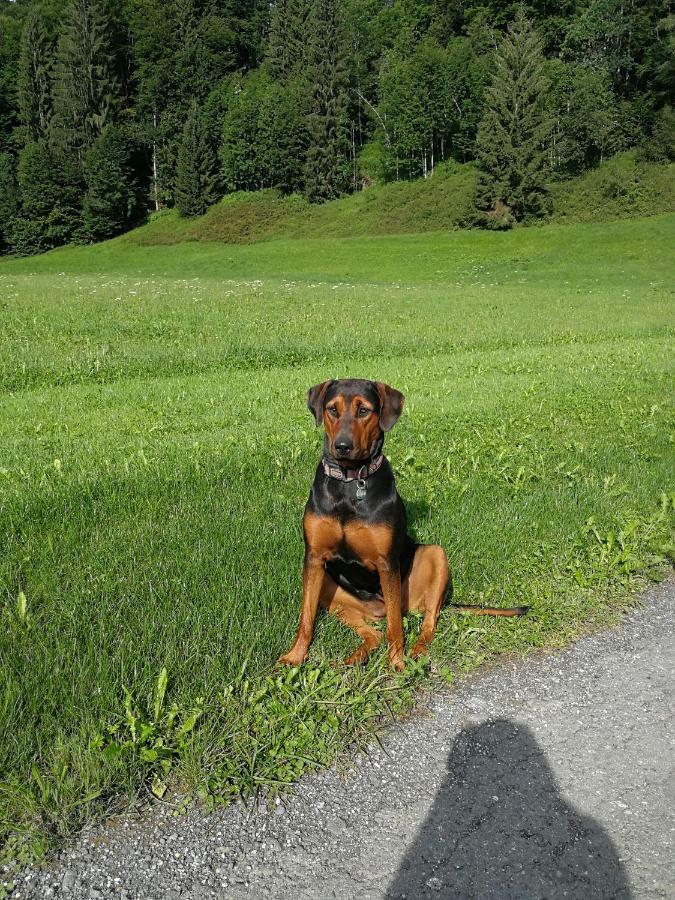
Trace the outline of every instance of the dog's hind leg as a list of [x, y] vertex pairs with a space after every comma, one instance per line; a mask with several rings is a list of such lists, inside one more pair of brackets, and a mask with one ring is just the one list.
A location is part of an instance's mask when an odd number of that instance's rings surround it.
[[382, 636], [381, 632], [369, 625], [367, 620], [377, 620], [385, 617], [386, 611], [383, 600], [361, 601], [338, 585], [330, 576], [326, 573], [320, 597], [320, 602], [330, 615], [334, 616], [357, 633], [362, 638], [362, 643], [345, 661], [346, 665], [359, 665], [364, 663], [370, 654], [380, 643]]
[[433, 639], [441, 607], [452, 589], [452, 583], [446, 554], [443, 548], [437, 545], [420, 545], [416, 551], [411, 568], [402, 585], [402, 603], [404, 612], [416, 609], [424, 613], [424, 617], [419, 637], [410, 654], [414, 659], [426, 654]]

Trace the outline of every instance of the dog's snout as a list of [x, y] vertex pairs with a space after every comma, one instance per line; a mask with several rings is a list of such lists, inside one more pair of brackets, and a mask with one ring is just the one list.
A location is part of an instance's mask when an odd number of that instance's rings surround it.
[[352, 442], [344, 438], [339, 438], [335, 443], [335, 448], [338, 453], [349, 453], [353, 448]]

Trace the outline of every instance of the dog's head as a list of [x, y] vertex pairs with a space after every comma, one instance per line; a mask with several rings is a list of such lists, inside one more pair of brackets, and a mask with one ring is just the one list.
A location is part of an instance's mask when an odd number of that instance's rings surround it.
[[373, 453], [384, 432], [388, 432], [400, 417], [404, 401], [403, 394], [383, 383], [359, 379], [328, 380], [309, 389], [307, 400], [308, 407], [315, 417], [317, 426], [324, 425], [328, 452], [331, 457], [341, 460], [365, 460]]

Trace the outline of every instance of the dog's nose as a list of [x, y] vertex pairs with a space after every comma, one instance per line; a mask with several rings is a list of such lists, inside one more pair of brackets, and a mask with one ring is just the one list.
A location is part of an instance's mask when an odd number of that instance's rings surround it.
[[351, 451], [354, 445], [349, 441], [342, 439], [335, 443], [335, 448], [338, 453], [347, 453]]

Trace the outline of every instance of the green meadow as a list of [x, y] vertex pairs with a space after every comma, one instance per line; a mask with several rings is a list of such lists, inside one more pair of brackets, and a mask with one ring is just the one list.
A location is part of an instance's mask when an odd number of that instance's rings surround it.
[[[173, 803], [196, 796], [211, 804], [282, 787], [308, 769], [329, 763], [412, 702], [420, 685], [453, 679], [498, 656], [563, 645], [583, 630], [616, 620], [647, 580], [662, 577], [672, 548], [673, 472], [672, 432], [675, 214], [635, 220], [522, 229], [505, 234], [464, 232], [223, 245], [206, 242], [147, 247], [126, 239], [0, 263], [0, 835], [6, 859], [28, 860], [93, 818], [151, 794]], [[401, 676], [388, 673], [384, 646], [363, 670], [345, 670], [339, 663], [358, 643], [353, 632], [320, 616], [308, 666], [280, 673], [273, 663], [292, 641], [300, 605], [301, 512], [321, 450], [321, 437], [305, 407], [306, 389], [327, 377], [382, 379], [407, 394], [405, 412], [385, 443], [418, 540], [441, 542], [449, 552], [459, 602], [532, 606], [523, 620], [493, 620], [443, 612], [429, 667], [413, 663]], [[406, 622], [410, 642], [420, 623]]]

